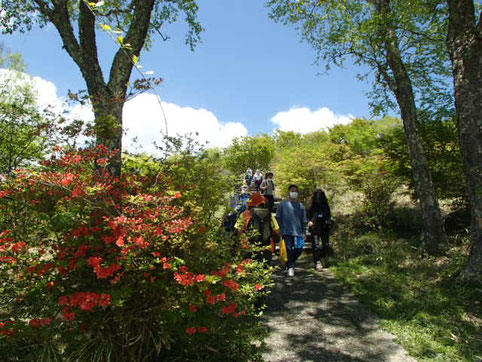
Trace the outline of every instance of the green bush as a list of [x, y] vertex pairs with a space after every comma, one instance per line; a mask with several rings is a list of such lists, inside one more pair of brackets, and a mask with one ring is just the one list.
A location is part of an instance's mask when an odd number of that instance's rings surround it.
[[[155, 161], [132, 159], [128, 162], [121, 178], [112, 177], [104, 167], [116, 153], [99, 146], [95, 148], [60, 150], [38, 170], [17, 171], [0, 184], [0, 207], [3, 211], [0, 223], [0, 349], [11, 361], [52, 360], [76, 361], [216, 360], [231, 359], [245, 361], [258, 359], [258, 347], [263, 337], [254, 303], [269, 283], [270, 269], [245, 257], [252, 247], [238, 238], [228, 237], [205, 208], [213, 207], [216, 194], [204, 197], [210, 172], [204, 153], [192, 155], [188, 152], [180, 159], [173, 156], [159, 169]], [[191, 167], [182, 184], [179, 174], [172, 170], [188, 161]]]

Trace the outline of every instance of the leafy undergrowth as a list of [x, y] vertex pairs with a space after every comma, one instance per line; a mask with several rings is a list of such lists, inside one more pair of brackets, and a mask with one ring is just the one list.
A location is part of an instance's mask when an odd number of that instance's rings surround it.
[[353, 226], [336, 233], [333, 241], [338, 252], [337, 259], [331, 260], [331, 269], [339, 280], [349, 287], [362, 301], [380, 317], [382, 326], [396, 336], [399, 343], [414, 357], [421, 361], [480, 361], [482, 357], [482, 286], [463, 284], [457, 281], [457, 277], [464, 265], [468, 249], [467, 240], [458, 239], [443, 257], [430, 257], [421, 253], [410, 240], [384, 236], [375, 232], [357, 232]]

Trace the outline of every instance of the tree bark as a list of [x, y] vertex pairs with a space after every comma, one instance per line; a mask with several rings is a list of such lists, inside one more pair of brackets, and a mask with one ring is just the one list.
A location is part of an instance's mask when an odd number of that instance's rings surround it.
[[448, 0], [449, 10], [449, 33], [447, 39], [447, 45], [452, 61], [458, 129], [467, 183], [467, 189], [471, 212], [471, 247], [467, 265], [461, 277], [467, 280], [482, 280], [482, 274], [482, 12], [477, 22], [473, 0]]
[[[420, 201], [424, 229], [422, 240], [424, 247], [429, 254], [435, 255], [440, 254], [440, 245], [444, 243], [446, 239], [439, 204], [435, 192], [428, 164], [419, 134], [418, 120], [415, 99], [411, 80], [402, 58], [398, 39], [394, 28], [389, 20], [381, 26], [383, 35], [385, 39], [384, 46], [389, 67], [392, 73], [393, 78], [386, 72], [382, 73], [394, 94], [400, 109], [407, 141], [415, 190]], [[385, 19], [389, 19], [390, 9], [390, 0], [374, 0], [373, 3], [378, 13]]]

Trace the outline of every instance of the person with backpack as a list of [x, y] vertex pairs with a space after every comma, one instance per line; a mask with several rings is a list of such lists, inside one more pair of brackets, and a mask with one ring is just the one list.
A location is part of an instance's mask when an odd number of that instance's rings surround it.
[[273, 212], [274, 204], [275, 182], [274, 184], [273, 177], [273, 172], [267, 172], [265, 176], [265, 178], [260, 185], [260, 188], [262, 192], [264, 197], [266, 198], [268, 206], [268, 209], [272, 212]]
[[[239, 234], [247, 231], [251, 228], [256, 233], [248, 240], [252, 243], [255, 243], [261, 246], [270, 246], [272, 237], [275, 238], [279, 231], [279, 226], [277, 220], [265, 205], [266, 199], [259, 193], [253, 193], [248, 203], [248, 209], [239, 216], [236, 222], [235, 228], [237, 229]], [[268, 265], [271, 263], [272, 255], [271, 250], [267, 248], [255, 254], [252, 258], [258, 261], [266, 261]]]
[[302, 203], [298, 201], [299, 193], [299, 188], [295, 185], [290, 185], [288, 189], [289, 193], [289, 198], [281, 203], [277, 208], [276, 217], [281, 227], [282, 237], [285, 242], [288, 256], [287, 267], [287, 277], [294, 277], [294, 272], [295, 262], [301, 254], [304, 245], [305, 229], [307, 222], [305, 208]]
[[323, 258], [334, 253], [329, 241], [329, 236], [331, 224], [331, 212], [325, 192], [321, 189], [316, 189], [313, 194], [310, 206], [307, 213], [309, 222], [308, 224], [311, 237], [314, 266], [316, 270], [321, 270], [323, 267]]

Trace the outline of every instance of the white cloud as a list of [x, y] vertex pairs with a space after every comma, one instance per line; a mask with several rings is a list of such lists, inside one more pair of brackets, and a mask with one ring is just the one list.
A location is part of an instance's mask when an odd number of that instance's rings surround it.
[[[229, 145], [233, 138], [239, 137], [247, 135], [247, 129], [242, 123], [236, 122], [221, 123], [213, 113], [203, 108], [197, 109], [190, 107], [183, 107], [172, 103], [162, 102], [162, 107], [165, 113], [168, 125], [168, 131], [171, 136], [178, 134], [199, 133], [198, 139], [203, 142], [208, 141], [208, 146], [223, 147]], [[128, 148], [132, 148], [132, 141], [136, 136], [138, 142], [146, 152], [155, 152], [153, 142], [161, 140], [162, 134], [165, 129], [163, 113], [157, 98], [154, 94], [145, 93], [140, 95], [126, 103], [123, 114], [124, 126], [127, 130], [127, 134], [122, 141]]]
[[38, 107], [43, 109], [49, 107], [51, 111], [62, 112], [62, 100], [57, 95], [57, 90], [55, 85], [51, 82], [38, 77], [32, 77], [25, 73], [7, 69], [0, 69], [0, 86], [2, 89], [2, 96], [12, 99], [12, 97], [19, 96], [25, 92], [35, 94], [36, 98], [36, 103]]
[[[198, 133], [198, 140], [202, 142], [208, 142], [208, 147], [224, 147], [230, 144], [233, 138], [244, 136], [248, 133], [246, 128], [241, 122], [233, 122], [223, 123], [211, 112], [203, 108], [195, 109], [191, 107], [183, 107], [173, 103], [161, 102], [167, 119], [169, 135], [173, 136], [179, 134]], [[127, 131], [123, 139], [124, 148], [133, 151], [140, 147], [143, 152], [155, 153], [154, 141], [161, 141], [164, 128], [164, 117], [158, 99], [154, 94], [144, 93], [127, 102], [124, 107], [123, 114], [124, 129]], [[64, 109], [69, 113], [71, 118], [87, 121], [93, 121], [94, 117], [91, 107], [78, 105], [66, 110], [62, 98], [58, 97], [55, 84], [39, 77], [31, 77], [23, 73], [0, 69], [0, 84], [12, 84], [13, 77], [23, 84], [32, 84], [38, 94], [37, 105], [43, 109], [49, 106], [51, 111], [61, 113]], [[133, 139], [137, 139], [137, 144], [133, 144]], [[3, 93], [7, 93], [4, 86]]]
[[[169, 136], [192, 134], [198, 133], [197, 139], [201, 142], [208, 142], [207, 147], [224, 147], [230, 144], [232, 139], [247, 135], [247, 129], [242, 123], [236, 122], [221, 123], [212, 112], [202, 108], [196, 109], [189, 107], [183, 107], [173, 103], [162, 102], [162, 110], [157, 98], [154, 94], [144, 93], [127, 102], [123, 110], [123, 127], [125, 131], [123, 138], [123, 148], [132, 151], [142, 151], [153, 154], [157, 153], [153, 142], [159, 143], [165, 133], [164, 113], [167, 121]], [[72, 117], [89, 121], [93, 121], [94, 117], [91, 109], [87, 106], [76, 105], [71, 112]]]
[[278, 126], [279, 129], [283, 131], [292, 131], [304, 134], [324, 129], [330, 128], [337, 124], [349, 124], [355, 116], [351, 115], [342, 115], [336, 114], [327, 107], [323, 107], [313, 110], [307, 107], [294, 106], [288, 111], [279, 112], [271, 118], [271, 122]]
[[37, 105], [42, 108], [49, 107], [53, 111], [62, 112], [63, 106], [62, 108], [63, 102], [57, 95], [57, 89], [54, 83], [51, 82], [39, 77], [32, 77], [34, 88], [37, 92]]

